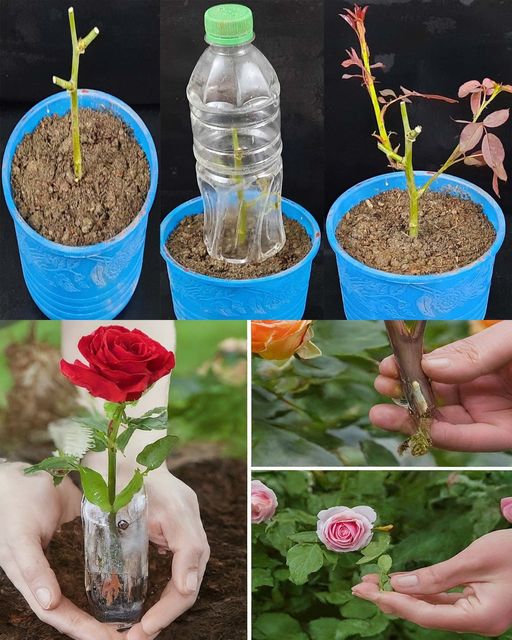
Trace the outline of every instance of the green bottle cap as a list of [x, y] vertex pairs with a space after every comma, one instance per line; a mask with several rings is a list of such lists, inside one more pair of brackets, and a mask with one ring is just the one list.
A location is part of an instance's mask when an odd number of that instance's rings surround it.
[[245, 43], [250, 42], [254, 39], [252, 11], [248, 7], [238, 4], [224, 4], [211, 7], [205, 13], [204, 20], [206, 35], [206, 43], [217, 45], [233, 46]]

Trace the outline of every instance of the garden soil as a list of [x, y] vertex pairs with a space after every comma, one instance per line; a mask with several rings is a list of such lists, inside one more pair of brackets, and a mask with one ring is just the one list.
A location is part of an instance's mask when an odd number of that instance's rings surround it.
[[427, 192], [420, 200], [419, 236], [411, 240], [408, 234], [409, 216], [409, 203], [407, 191], [393, 189], [361, 202], [346, 214], [336, 229], [336, 237], [341, 246], [354, 258], [370, 267], [397, 274], [419, 275], [441, 273], [460, 268], [473, 262], [483, 255], [491, 246], [496, 236], [494, 228], [483, 213], [481, 206], [468, 199], [441, 192]]
[[[211, 556], [199, 597], [195, 606], [159, 635], [159, 640], [229, 640], [246, 638], [246, 470], [243, 461], [215, 459], [206, 461], [188, 463], [172, 471], [197, 492], [203, 522], [211, 548]], [[83, 578], [82, 535], [80, 520], [75, 521], [64, 526], [51, 542], [47, 552], [48, 558], [58, 577], [63, 593], [80, 607], [87, 609]], [[0, 569], [0, 640], [68, 640], [65, 636], [38, 620]], [[169, 579], [171, 557], [159, 555], [151, 544], [149, 578], [148, 607], [155, 603]], [[118, 634], [121, 640], [125, 634]]]
[[55, 115], [44, 118], [33, 132], [25, 137], [17, 148], [12, 165], [12, 186], [16, 205], [20, 213], [30, 226], [47, 239], [69, 246], [83, 246], [95, 244], [113, 238], [128, 226], [140, 211], [148, 193], [150, 178], [147, 158], [128, 127], [116, 116], [111, 113], [82, 108], [79, 112], [80, 123], [83, 176], [79, 182], [75, 181], [73, 169], [70, 115], [60, 116]]
[[167, 241], [167, 248], [172, 257], [184, 267], [192, 271], [214, 277], [237, 280], [263, 277], [278, 273], [293, 266], [302, 260], [308, 253], [311, 247], [311, 241], [303, 226], [294, 220], [284, 217], [284, 225], [286, 237], [286, 242], [283, 248], [277, 254], [258, 264], [230, 264], [210, 257], [203, 240], [203, 217], [199, 215], [185, 217], [173, 231]]

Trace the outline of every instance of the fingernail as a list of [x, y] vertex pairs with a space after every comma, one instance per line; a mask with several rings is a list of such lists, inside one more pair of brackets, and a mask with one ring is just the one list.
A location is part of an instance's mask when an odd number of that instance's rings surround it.
[[187, 590], [189, 593], [193, 593], [197, 590], [198, 582], [197, 571], [190, 571], [187, 576], [185, 585]]
[[398, 587], [413, 587], [418, 585], [419, 581], [417, 576], [413, 574], [413, 575], [394, 576], [391, 578], [392, 584]]
[[38, 588], [35, 592], [35, 596], [39, 603], [44, 609], [48, 609], [51, 602], [51, 595], [50, 591], [46, 588]]
[[441, 369], [445, 369], [449, 368], [451, 363], [449, 359], [447, 358], [432, 356], [424, 356], [428, 362], [429, 367], [441, 370]]

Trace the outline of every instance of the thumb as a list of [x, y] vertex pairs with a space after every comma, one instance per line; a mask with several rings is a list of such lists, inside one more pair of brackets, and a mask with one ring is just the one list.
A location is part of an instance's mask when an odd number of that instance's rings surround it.
[[189, 541], [187, 545], [174, 550], [174, 554], [172, 564], [172, 580], [178, 591], [184, 596], [189, 596], [197, 592], [200, 582], [200, 577], [199, 573], [200, 567], [200, 562], [203, 550], [199, 545]]
[[481, 568], [478, 554], [476, 554], [474, 548], [469, 547], [449, 560], [424, 568], [409, 572], [393, 574], [391, 578], [391, 585], [395, 591], [408, 594], [418, 594], [425, 595], [441, 593], [470, 582], [476, 579]]
[[470, 381], [499, 369], [512, 362], [512, 321], [503, 321], [477, 334], [437, 349], [430, 353], [423, 356], [422, 367], [426, 374], [434, 380], [440, 382], [456, 384]]
[[62, 596], [60, 588], [55, 574], [51, 568], [44, 554], [40, 540], [36, 537], [27, 534], [23, 534], [17, 537], [16, 544], [13, 548], [13, 560], [17, 568], [22, 580], [30, 590], [42, 608], [46, 610], [50, 610], [55, 608], [59, 605]]

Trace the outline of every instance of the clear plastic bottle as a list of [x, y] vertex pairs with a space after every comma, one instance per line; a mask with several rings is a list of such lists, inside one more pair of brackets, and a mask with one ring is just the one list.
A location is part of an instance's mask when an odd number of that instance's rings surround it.
[[113, 625], [118, 629], [127, 629], [140, 620], [147, 591], [148, 577], [148, 543], [147, 499], [144, 488], [132, 498], [130, 503], [114, 514], [104, 512], [97, 506], [91, 503], [84, 497], [82, 501], [82, 518], [84, 537], [85, 569], [85, 582], [87, 598], [92, 612], [99, 621]]
[[233, 263], [251, 263], [260, 262], [275, 254], [284, 246], [285, 238], [281, 208], [282, 172], [280, 121], [280, 85], [275, 72], [268, 60], [252, 43], [254, 39], [252, 11], [245, 6], [234, 4], [213, 6], [205, 12], [206, 41], [209, 45], [200, 58], [191, 76], [187, 89], [187, 95], [190, 106], [198, 184], [204, 201], [204, 239], [208, 252], [212, 257]]

